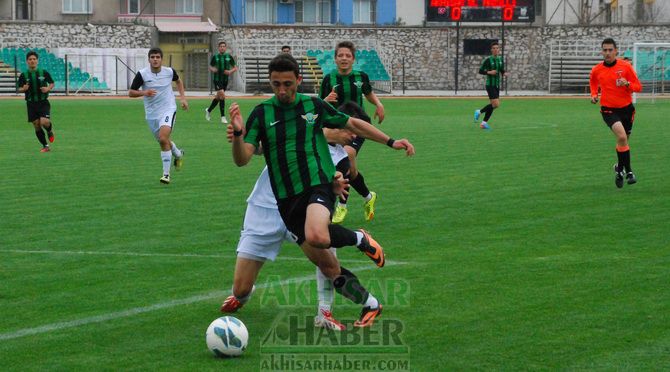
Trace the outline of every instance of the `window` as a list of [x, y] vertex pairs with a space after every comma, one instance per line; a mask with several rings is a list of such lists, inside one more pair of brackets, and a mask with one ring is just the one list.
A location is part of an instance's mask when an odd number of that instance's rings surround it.
[[20, 20], [29, 20], [30, 18], [30, 7], [29, 0], [14, 0], [16, 1], [15, 14], [15, 19]]
[[376, 0], [353, 0], [353, 23], [357, 24], [374, 24], [376, 21]]
[[246, 23], [271, 23], [272, 17], [272, 6], [273, 2], [270, 0], [247, 0], [245, 13], [246, 19]]
[[176, 14], [184, 14], [201, 15], [203, 12], [203, 0], [176, 0]]
[[295, 2], [295, 23], [316, 24], [331, 24], [331, 0], [299, 0]]
[[128, 2], [128, 14], [139, 14], [140, 12], [140, 0], [127, 0]]
[[63, 5], [62, 12], [70, 14], [92, 14], [92, 0], [63, 0]]

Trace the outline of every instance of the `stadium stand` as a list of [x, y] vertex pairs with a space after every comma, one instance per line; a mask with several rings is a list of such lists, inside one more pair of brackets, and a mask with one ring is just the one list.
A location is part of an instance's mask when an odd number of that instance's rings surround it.
[[[73, 67], [71, 63], [66, 64], [64, 59], [56, 57], [53, 53], [48, 52], [45, 48], [37, 48], [33, 50], [39, 54], [39, 65], [50, 73], [54, 81], [54, 92], [65, 92], [66, 88], [70, 91], [82, 91], [90, 93], [104, 93], [110, 91], [106, 83], [100, 81], [95, 77], [77, 67]], [[5, 64], [21, 72], [27, 68], [25, 56], [32, 49], [24, 48], [3, 48], [0, 58]], [[12, 81], [14, 81], [13, 71], [12, 73]]]

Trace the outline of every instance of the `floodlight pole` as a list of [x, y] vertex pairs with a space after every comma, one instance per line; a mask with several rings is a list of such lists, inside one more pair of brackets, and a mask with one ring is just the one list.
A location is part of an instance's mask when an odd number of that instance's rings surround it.
[[[505, 22], [503, 16], [504, 18], [504, 12], [501, 12], [502, 23], [501, 32], [501, 54], [503, 62], [504, 67], [505, 65], [505, 70], [507, 70], [507, 68], [505, 58]], [[504, 74], [503, 75], [501, 80], [504, 86], [505, 90], [505, 95], [508, 95], [506, 80]]]
[[455, 67], [454, 71], [455, 73], [455, 95], [459, 94], [458, 93], [459, 83], [459, 62], [458, 64], [459, 57], [460, 35], [460, 21], [458, 21], [456, 30], [457, 30], [456, 48]]

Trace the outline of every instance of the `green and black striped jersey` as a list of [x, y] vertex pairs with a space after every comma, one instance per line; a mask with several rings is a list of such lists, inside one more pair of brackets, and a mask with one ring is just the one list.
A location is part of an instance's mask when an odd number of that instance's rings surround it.
[[224, 70], [229, 70], [235, 67], [236, 65], [234, 58], [228, 53], [219, 54], [212, 55], [210, 62], [210, 66], [216, 67], [218, 71], [215, 73], [213, 73], [213, 79], [216, 81], [228, 81], [229, 76], [224, 74]]
[[50, 74], [45, 70], [38, 68], [37, 69], [24, 71], [19, 77], [17, 84], [19, 88], [25, 85], [26, 83], [29, 84], [29, 88], [25, 93], [25, 100], [29, 102], [34, 102], [45, 101], [48, 99], [49, 93], [44, 93], [39, 89], [42, 87], [46, 87], [54, 82]]
[[321, 85], [320, 96], [323, 99], [330, 94], [334, 87], [338, 96], [337, 107], [346, 102], [353, 101], [363, 108], [363, 96], [371, 93], [372, 89], [368, 75], [361, 71], [354, 70], [348, 75], [342, 76], [336, 69], [326, 76], [325, 75]]
[[[500, 87], [501, 76], [505, 71], [504, 63], [502, 57], [496, 56], [491, 55], [484, 60], [479, 70], [479, 74], [486, 75], [486, 86]], [[491, 71], [489, 70], [495, 70], [499, 73], [495, 75], [487, 75], [487, 71]]]
[[295, 101], [291, 104], [281, 104], [275, 96], [255, 107], [247, 121], [244, 141], [258, 147], [261, 143], [269, 172], [273, 193], [278, 200], [294, 196], [313, 186], [331, 183], [336, 170], [330, 155], [327, 141], [323, 133], [323, 128], [344, 128], [350, 116], [336, 110], [328, 103], [318, 98], [297, 93]]

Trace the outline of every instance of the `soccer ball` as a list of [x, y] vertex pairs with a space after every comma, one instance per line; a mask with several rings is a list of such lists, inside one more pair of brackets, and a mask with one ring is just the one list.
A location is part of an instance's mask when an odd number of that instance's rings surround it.
[[218, 357], [235, 356], [241, 355], [247, 347], [248, 339], [248, 331], [245, 325], [237, 318], [230, 316], [224, 316], [213, 321], [209, 326], [206, 332], [206, 342], [209, 349], [212, 353]]

